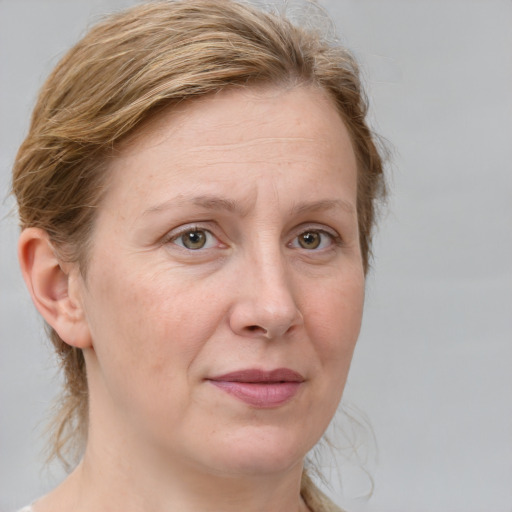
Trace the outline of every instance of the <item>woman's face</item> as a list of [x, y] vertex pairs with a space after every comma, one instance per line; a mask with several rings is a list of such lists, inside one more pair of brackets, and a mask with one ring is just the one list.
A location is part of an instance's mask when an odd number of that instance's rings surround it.
[[329, 98], [318, 89], [299, 87], [293, 89], [255, 88], [225, 91], [187, 104], [182, 110], [165, 112], [145, 126], [112, 160], [110, 185], [98, 213], [87, 276], [80, 290], [91, 349], [85, 350], [91, 399], [91, 433], [108, 430], [116, 433], [112, 443], [128, 443], [133, 451], [152, 455], [168, 462], [218, 474], [253, 474], [283, 471], [300, 464], [307, 451], [318, 441], [333, 416], [342, 393], [361, 322], [364, 288], [356, 209], [356, 161], [346, 129]]

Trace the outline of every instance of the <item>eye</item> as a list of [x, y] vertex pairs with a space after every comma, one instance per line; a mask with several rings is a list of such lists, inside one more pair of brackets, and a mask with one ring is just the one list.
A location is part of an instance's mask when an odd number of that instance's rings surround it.
[[291, 244], [291, 246], [308, 250], [313, 250], [324, 249], [332, 245], [334, 241], [335, 236], [325, 231], [321, 230], [316, 230], [312, 229], [303, 232], [299, 234]]
[[214, 235], [209, 230], [193, 228], [179, 234], [171, 240], [175, 244], [190, 250], [196, 250], [214, 247], [217, 241]]

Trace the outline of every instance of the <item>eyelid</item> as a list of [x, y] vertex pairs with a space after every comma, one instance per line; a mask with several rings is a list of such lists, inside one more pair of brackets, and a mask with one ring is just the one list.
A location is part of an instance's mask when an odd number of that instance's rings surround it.
[[335, 239], [342, 239], [342, 238], [338, 231], [335, 229], [325, 225], [326, 224], [310, 223], [306, 223], [300, 225], [294, 229], [295, 235], [296, 236], [307, 231], [315, 231], [322, 232], [333, 237]]
[[[199, 221], [181, 225], [167, 232], [161, 239], [161, 244], [164, 245], [174, 241], [185, 233], [196, 230], [201, 231], [206, 231], [212, 236], [222, 245], [224, 245], [216, 233], [215, 223], [208, 221]], [[318, 232], [331, 238], [334, 245], [340, 246], [344, 244], [344, 241], [340, 234], [334, 229], [323, 224], [311, 223], [302, 224], [294, 229], [294, 233], [287, 245], [290, 246], [295, 239], [300, 235], [308, 231]], [[177, 247], [183, 247], [177, 244], [176, 244]]]
[[[310, 223], [312, 224], [303, 224], [299, 226], [294, 230], [294, 234], [291, 240], [287, 245], [291, 245], [296, 239], [300, 235], [304, 233], [309, 231], [316, 232], [329, 236], [331, 238], [333, 245], [340, 246], [344, 245], [344, 241], [340, 234], [334, 229], [329, 227], [322, 224]], [[311, 250], [309, 251], [313, 252], [316, 250]]]
[[[184, 234], [193, 231], [204, 231], [208, 233], [219, 243], [223, 245], [218, 236], [214, 232], [211, 222], [192, 222], [194, 223], [185, 224], [171, 230], [164, 235], [161, 240], [161, 244], [164, 245], [174, 242], [177, 239]], [[175, 244], [176, 246], [184, 249], [190, 252], [190, 250], [178, 244]]]

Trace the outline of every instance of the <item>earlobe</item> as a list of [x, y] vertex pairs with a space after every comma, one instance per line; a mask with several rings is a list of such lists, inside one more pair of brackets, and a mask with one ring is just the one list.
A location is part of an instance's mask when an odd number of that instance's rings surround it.
[[63, 265], [49, 239], [48, 235], [44, 230], [30, 227], [25, 229], [21, 234], [18, 245], [18, 255], [23, 277], [36, 307], [45, 320], [59, 335], [61, 339], [70, 345], [80, 348], [86, 348], [92, 346], [90, 334], [86, 320], [78, 287], [79, 272], [75, 265], [71, 264]]

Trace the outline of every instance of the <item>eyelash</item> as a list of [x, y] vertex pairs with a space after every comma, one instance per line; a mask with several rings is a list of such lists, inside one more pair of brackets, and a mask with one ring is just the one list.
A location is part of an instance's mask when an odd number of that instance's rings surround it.
[[[308, 252], [312, 252], [331, 249], [333, 245], [339, 247], [343, 245], [343, 241], [339, 234], [316, 227], [313, 226], [309, 227], [305, 226], [298, 234], [293, 237], [292, 241], [287, 244], [288, 247], [303, 249]], [[175, 242], [188, 233], [199, 232], [207, 234], [207, 242], [212, 237], [222, 244], [209, 228], [199, 225], [188, 225], [185, 226], [177, 232], [172, 232], [162, 240], [162, 245], [172, 243], [185, 250], [191, 252], [196, 252], [209, 249], [214, 247], [202, 247], [195, 249], [188, 248], [183, 244], [181, 244]], [[322, 237], [328, 237], [331, 242], [330, 246], [319, 249], [316, 247], [312, 249], [307, 249], [300, 246], [299, 237], [308, 233], [318, 234]]]
[[[311, 227], [303, 230], [295, 236], [294, 235], [293, 241], [288, 244], [289, 246], [294, 247], [301, 248], [309, 252], [309, 251], [313, 252], [316, 251], [327, 250], [332, 248], [332, 246], [336, 246], [340, 247], [343, 243], [341, 237], [337, 233], [318, 228], [319, 227]], [[308, 249], [300, 246], [299, 237], [306, 235], [307, 234], [318, 234], [323, 238], [327, 237], [330, 241], [329, 246], [320, 248], [316, 247], [312, 249]], [[320, 241], [320, 245], [323, 243]]]
[[218, 238], [213, 234], [211, 230], [199, 225], [188, 225], [180, 228], [178, 232], [171, 232], [169, 235], [165, 236], [162, 242], [163, 245], [173, 243], [179, 247], [185, 250], [192, 252], [198, 251], [204, 248], [203, 247], [196, 249], [190, 249], [185, 246], [181, 244], [175, 242], [188, 233], [198, 232], [207, 233], [207, 244], [208, 238], [212, 237], [218, 240]]

